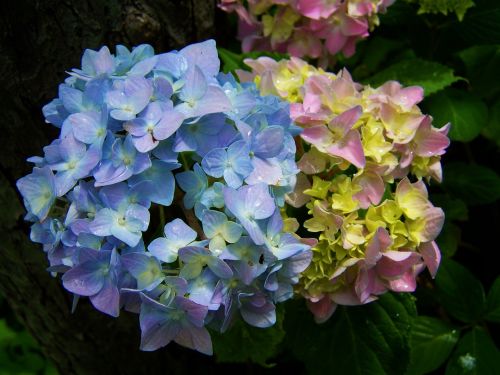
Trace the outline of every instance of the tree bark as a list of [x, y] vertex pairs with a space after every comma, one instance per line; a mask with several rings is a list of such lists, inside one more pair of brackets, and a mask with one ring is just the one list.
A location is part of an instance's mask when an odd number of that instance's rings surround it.
[[14, 312], [40, 344], [46, 356], [50, 358], [62, 374], [121, 374], [198, 373], [211, 373], [214, 368], [212, 359], [173, 345], [153, 353], [139, 352], [140, 333], [137, 315], [124, 313], [116, 320], [98, 312], [87, 302], [80, 303], [75, 315], [70, 313], [71, 297], [63, 290], [59, 278], [53, 278], [45, 270], [47, 263], [45, 255], [39, 246], [29, 241], [29, 227], [23, 220], [24, 210], [15, 186], [15, 180], [29, 172], [30, 166], [25, 160], [29, 156], [42, 154], [42, 147], [57, 135], [57, 130], [43, 122], [41, 107], [57, 95], [57, 87], [66, 77], [65, 71], [79, 66], [82, 53], [85, 48], [95, 49], [103, 45], [123, 44], [130, 47], [142, 43], [150, 43], [159, 51], [167, 51], [195, 41], [207, 39], [214, 34], [215, 1], [207, 0], [39, 0], [10, 0], [1, 2], [0, 9], [0, 112], [2, 120], [0, 140], [0, 291], [7, 299]]

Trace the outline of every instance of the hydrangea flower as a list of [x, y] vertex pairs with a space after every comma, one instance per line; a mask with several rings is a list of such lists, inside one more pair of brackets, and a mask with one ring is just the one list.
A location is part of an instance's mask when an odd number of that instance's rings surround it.
[[148, 248], [149, 251], [158, 259], [163, 262], [170, 263], [174, 262], [177, 258], [179, 249], [187, 246], [194, 242], [197, 236], [197, 233], [180, 219], [175, 219], [175, 220], [165, 225], [164, 232], [165, 237], [160, 237], [152, 241]]
[[[313, 246], [313, 259], [308, 268], [304, 267], [297, 289], [308, 301], [308, 305], [318, 322], [326, 321], [339, 305], [357, 305], [371, 302], [386, 291], [405, 292], [416, 290], [416, 276], [426, 268], [435, 276], [440, 260], [440, 253], [435, 241], [443, 225], [444, 212], [430, 202], [424, 180], [435, 180], [440, 182], [442, 177], [440, 159], [449, 143], [447, 135], [449, 124], [439, 129], [432, 126], [432, 118], [422, 113], [417, 105], [423, 98], [423, 90], [419, 87], [403, 87], [398, 82], [390, 81], [377, 88], [361, 85], [353, 81], [346, 69], [336, 74], [318, 69], [297, 58], [277, 62], [266, 57], [247, 61], [253, 72], [241, 74], [242, 81], [252, 80], [258, 84], [261, 92], [277, 95], [291, 102], [291, 117], [304, 129], [300, 136], [308, 147], [297, 155], [300, 172], [295, 191], [287, 196], [287, 203], [295, 207], [306, 206], [309, 217], [302, 225], [319, 239]], [[288, 244], [288, 234], [281, 234], [267, 236], [275, 239], [272, 249], [275, 255], [295, 248], [294, 239]], [[279, 286], [281, 268], [277, 263], [264, 284], [270, 290], [286, 290]], [[307, 9], [311, 16], [319, 17], [323, 14], [316, 6], [327, 2], [308, 2]], [[268, 228], [278, 228], [280, 216], [275, 224], [271, 218]], [[332, 6], [327, 12], [336, 12]], [[355, 11], [363, 12], [363, 6]]]
[[231, 76], [219, 73], [220, 64], [214, 42], [210, 40], [156, 56], [151, 46], [143, 45], [130, 50], [118, 45], [114, 56], [107, 47], [84, 53], [81, 69], [74, 69], [59, 90], [59, 96], [43, 108], [47, 121], [60, 129], [59, 137], [43, 149], [45, 155], [28, 159], [35, 164], [32, 173], [20, 179], [17, 184], [28, 212], [26, 219], [32, 222], [31, 240], [42, 244], [50, 264], [48, 271], [62, 274], [63, 286], [79, 300], [87, 296], [96, 309], [116, 318], [121, 308], [139, 314], [142, 350], [154, 350], [173, 342], [211, 355], [212, 349], [207, 323], [224, 331], [239, 317], [256, 327], [268, 327], [276, 321], [275, 304], [291, 297], [292, 285], [297, 284], [302, 267], [288, 266], [300, 258], [305, 265], [310, 259], [310, 248], [298, 236], [284, 233], [279, 207], [284, 206], [284, 195], [293, 192], [298, 171], [293, 137], [301, 130], [291, 122], [289, 105], [276, 97], [262, 97], [253, 83], [240, 84]]
[[145, 351], [153, 351], [167, 345], [170, 341], [174, 341], [181, 345], [201, 352], [210, 355], [212, 354], [212, 346], [209, 333], [204, 326], [204, 321], [208, 311], [207, 307], [196, 303], [188, 299], [181, 297], [176, 297], [167, 306], [150, 298], [141, 293], [141, 302], [140, 323], [142, 332], [141, 339], [141, 349]]
[[250, 175], [254, 168], [251, 161], [250, 154], [247, 144], [243, 141], [238, 141], [230, 145], [227, 150], [221, 148], [217, 148], [210, 151], [205, 155], [202, 161], [202, 166], [205, 172], [210, 176], [218, 178], [223, 177], [227, 185], [232, 188], [237, 188], [241, 186], [244, 179]]
[[82, 248], [79, 252], [79, 264], [64, 273], [62, 279], [64, 287], [69, 291], [79, 296], [89, 296], [90, 300], [96, 309], [115, 317], [119, 315], [119, 305], [120, 293], [118, 287], [118, 280], [120, 272], [120, 262], [118, 253], [114, 250], [104, 250], [98, 251]]
[[25, 205], [28, 211], [28, 214], [33, 216], [42, 221], [47, 217], [50, 209], [55, 201], [57, 195], [55, 178], [50, 168], [46, 166], [42, 168], [34, 168], [32, 173], [22, 178], [17, 181], [17, 187], [23, 196]]
[[229, 187], [225, 188], [224, 193], [224, 197], [227, 208], [238, 220], [248, 233], [254, 242], [258, 245], [264, 244], [265, 240], [260, 226], [259, 225], [260, 221], [271, 216], [275, 210], [275, 203], [269, 192], [268, 186], [264, 183], [260, 183], [255, 185], [247, 185], [236, 190]]
[[330, 55], [334, 55], [341, 51], [347, 58], [354, 54], [356, 42], [367, 37], [372, 30], [379, 24], [378, 14], [384, 12], [395, 0], [309, 0], [286, 1], [280, 0], [219, 0], [219, 7], [224, 11], [237, 13], [239, 18], [239, 38], [242, 42], [242, 51], [247, 52], [254, 50], [272, 50], [289, 54], [296, 57], [304, 57], [319, 58], [324, 61], [328, 61]]

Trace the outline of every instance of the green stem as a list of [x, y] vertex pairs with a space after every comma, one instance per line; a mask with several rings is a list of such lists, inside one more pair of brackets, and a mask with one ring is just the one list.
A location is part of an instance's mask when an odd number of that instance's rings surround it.
[[162, 229], [165, 226], [166, 222], [164, 207], [165, 206], [159, 205], [159, 211], [161, 227]]
[[187, 156], [185, 152], [181, 152], [180, 154], [183, 167], [185, 171], [188, 171], [189, 169], [189, 162], [187, 158]]
[[175, 276], [179, 274], [179, 270], [173, 269], [164, 269], [161, 271], [165, 274], [169, 275], [173, 275]]

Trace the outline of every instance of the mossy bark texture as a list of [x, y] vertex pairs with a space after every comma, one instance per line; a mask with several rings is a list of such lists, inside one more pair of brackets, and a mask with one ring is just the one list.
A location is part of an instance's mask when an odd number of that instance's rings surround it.
[[67, 70], [79, 66], [82, 53], [85, 48], [96, 49], [103, 45], [123, 44], [129, 47], [142, 43], [150, 43], [159, 51], [167, 51], [197, 41], [212, 37], [214, 33], [215, 0], [5, 0], [0, 2], [0, 255], [0, 293], [4, 295], [20, 320], [40, 344], [44, 352], [53, 362], [61, 374], [143, 374], [210, 373], [214, 370], [212, 359], [172, 345], [166, 349], [151, 353], [139, 352], [140, 335], [137, 315], [124, 313], [116, 320], [98, 312], [86, 301], [80, 304], [75, 314], [70, 313], [71, 297], [63, 290], [59, 278], [52, 278], [46, 270], [47, 262], [41, 247], [29, 242], [29, 226], [23, 222], [24, 209], [14, 184], [16, 180], [30, 171], [26, 157], [42, 154], [42, 147], [57, 135], [57, 130], [43, 121], [41, 107], [57, 95], [58, 84], [64, 80]]

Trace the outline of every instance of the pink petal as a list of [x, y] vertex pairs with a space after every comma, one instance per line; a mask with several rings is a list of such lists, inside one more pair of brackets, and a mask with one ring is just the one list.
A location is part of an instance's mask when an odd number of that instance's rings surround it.
[[[393, 139], [398, 143], [405, 144], [411, 141], [414, 137], [422, 121], [424, 120], [425, 116], [416, 114], [405, 114], [405, 122], [399, 124], [400, 128], [387, 129], [388, 136]], [[396, 117], [401, 116], [394, 107], [388, 104], [382, 104], [380, 113], [382, 121], [387, 124], [390, 124], [396, 121], [402, 121]], [[408, 129], [403, 133], [398, 133], [398, 129]]]
[[328, 145], [331, 141], [331, 133], [326, 126], [319, 125], [321, 126], [315, 126], [308, 128], [304, 129], [304, 130], [301, 134], [302, 139], [312, 144], [320, 147], [324, 145]]
[[444, 213], [442, 209], [438, 207], [432, 207], [427, 210], [425, 214], [426, 224], [424, 229], [421, 235], [422, 241], [425, 242], [433, 241], [438, 235], [440, 233], [444, 223], [444, 217], [445, 219]]
[[449, 129], [450, 131], [451, 123], [448, 123], [446, 124], [442, 127], [436, 130], [439, 132], [445, 135], [448, 135]]
[[433, 178], [438, 182], [442, 182], [442, 169], [441, 164], [439, 160], [435, 160], [430, 166], [429, 164], [429, 175]]
[[254, 72], [250, 72], [245, 70], [238, 69], [234, 71], [236, 72], [236, 73], [240, 82], [242, 83], [253, 82], [256, 75]]
[[414, 158], [414, 154], [409, 145], [410, 144], [394, 144], [395, 149], [401, 154], [399, 165], [400, 168], [406, 168], [410, 166]]
[[307, 300], [307, 306], [309, 310], [313, 313], [316, 323], [323, 323], [327, 321], [332, 315], [337, 308], [337, 304], [333, 303], [331, 299], [327, 296], [325, 296], [317, 302], [312, 302], [311, 300]]
[[353, 18], [348, 16], [344, 16], [342, 20], [341, 27], [342, 34], [349, 36], [365, 36], [368, 31], [368, 23], [366, 19], [362, 18]]
[[[322, 44], [321, 40], [313, 35], [307, 30], [303, 28], [297, 28], [294, 32], [292, 37], [287, 47], [288, 53], [293, 57], [297, 57], [308, 56], [313, 58], [317, 58], [321, 56], [322, 50]], [[293, 67], [290, 67], [290, 70], [294, 71]], [[301, 71], [300, 67], [297, 71]]]
[[320, 110], [322, 104], [320, 95], [318, 95], [308, 90], [305, 94], [304, 96], [303, 103], [303, 110], [306, 112], [316, 112]]
[[415, 189], [419, 190], [426, 199], [428, 198], [428, 192], [425, 183], [422, 181], [418, 181], [412, 184], [407, 177], [404, 177], [398, 184], [396, 190], [396, 196], [400, 196], [402, 197], [407, 194], [411, 192], [414, 188]]
[[356, 43], [360, 38], [359, 37], [351, 36], [352, 37], [348, 37], [348, 39], [345, 44], [342, 50], [342, 52], [344, 55], [344, 56], [348, 58], [354, 55], [355, 51]]
[[261, 95], [265, 96], [268, 95], [277, 95], [279, 96], [273, 80], [272, 73], [271, 71], [266, 71], [262, 73], [260, 83], [260, 89]]
[[378, 205], [380, 202], [384, 193], [385, 187], [384, 182], [380, 176], [375, 173], [367, 172], [366, 171], [359, 177], [355, 177], [354, 182], [361, 186], [362, 190], [354, 195], [353, 198], [359, 201], [361, 208], [366, 209], [371, 205]]
[[[350, 74], [346, 69], [343, 69], [338, 75], [336, 80], [330, 83], [328, 90], [324, 93], [327, 97], [333, 94], [335, 98], [339, 98], [340, 99], [350, 97], [359, 97], [359, 94], [356, 88], [356, 84], [354, 83]], [[327, 79], [327, 77], [324, 78]]]
[[437, 272], [441, 259], [441, 253], [435, 241], [431, 241], [433, 242], [428, 242], [421, 244], [418, 250], [421, 254], [428, 269], [432, 277], [434, 278]]
[[292, 206], [298, 208], [303, 206], [309, 201], [311, 197], [303, 193], [305, 189], [308, 189], [312, 186], [307, 177], [304, 173], [299, 173], [297, 176], [297, 180], [294, 191], [290, 193], [285, 196], [286, 202]]
[[309, 152], [306, 152], [297, 163], [298, 168], [303, 172], [310, 175], [323, 172], [326, 168], [326, 160], [323, 158], [319, 158]]
[[353, 16], [357, 17], [361, 17], [366, 15], [370, 15], [375, 11], [376, 11], [375, 5], [370, 1], [363, 3], [355, 3], [349, 2], [348, 5], [348, 13]]
[[415, 291], [416, 287], [416, 276], [412, 270], [409, 270], [403, 275], [399, 279], [389, 281], [389, 286], [390, 290], [397, 292], [411, 292]]
[[367, 266], [374, 266], [379, 260], [382, 256], [382, 252], [386, 250], [392, 243], [392, 240], [387, 231], [383, 228], [379, 227], [367, 246], [365, 254], [365, 261]]
[[349, 131], [343, 139], [333, 144], [327, 148], [327, 152], [332, 155], [341, 157], [348, 161], [354, 165], [359, 168], [363, 168], [365, 166], [366, 162], [361, 141], [360, 136], [357, 130]]
[[368, 269], [360, 269], [358, 276], [356, 279], [354, 288], [361, 302], [364, 303], [368, 300], [373, 293], [371, 292], [374, 288], [375, 284], [376, 274], [374, 270]]
[[301, 238], [300, 241], [302, 243], [311, 246], [309, 247], [314, 247], [318, 244], [318, 240], [314, 238]]
[[333, 293], [330, 298], [332, 299], [332, 301], [340, 305], [344, 305], [353, 306], [364, 304], [363, 303], [356, 294], [353, 288], [351, 287], [345, 287]]
[[377, 264], [376, 269], [378, 274], [382, 277], [388, 279], [393, 279], [402, 275], [410, 269], [421, 260], [420, 255], [414, 252], [394, 251], [390, 251], [385, 253], [384, 253], [382, 258]]
[[264, 56], [263, 56], [256, 59], [244, 59], [243, 61], [247, 66], [251, 67], [253, 71], [259, 75], [263, 74], [266, 71], [273, 71], [277, 69], [278, 67], [278, 62], [271, 58]]
[[384, 256], [395, 262], [401, 262], [407, 260], [414, 254], [412, 251], [397, 251], [391, 250], [384, 253]]
[[330, 17], [337, 9], [339, 7], [334, 3], [332, 3], [326, 0], [299, 0], [297, 6], [297, 10], [303, 15], [309, 18], [315, 19], [326, 18]]
[[351, 130], [354, 125], [358, 120], [362, 114], [362, 107], [358, 105], [350, 109], [345, 111], [339, 115], [334, 118], [329, 124], [329, 128], [333, 131], [335, 129], [341, 130], [344, 135], [350, 130]]
[[347, 37], [341, 33], [339, 29], [333, 29], [328, 35], [325, 42], [325, 46], [329, 52], [333, 55], [336, 54], [341, 51], [345, 44], [347, 40]]
[[446, 134], [436, 129], [431, 127], [431, 120], [432, 120], [430, 116], [426, 116], [426, 117], [422, 122], [415, 136], [414, 140], [415, 148], [415, 152], [418, 156], [427, 157], [433, 156], [440, 155], [444, 154], [445, 150], [449, 145], [450, 141]]
[[393, 98], [394, 102], [401, 106], [404, 110], [408, 111], [415, 105], [422, 101], [424, 96], [424, 91], [422, 87], [418, 86], [412, 86], [401, 89]]

